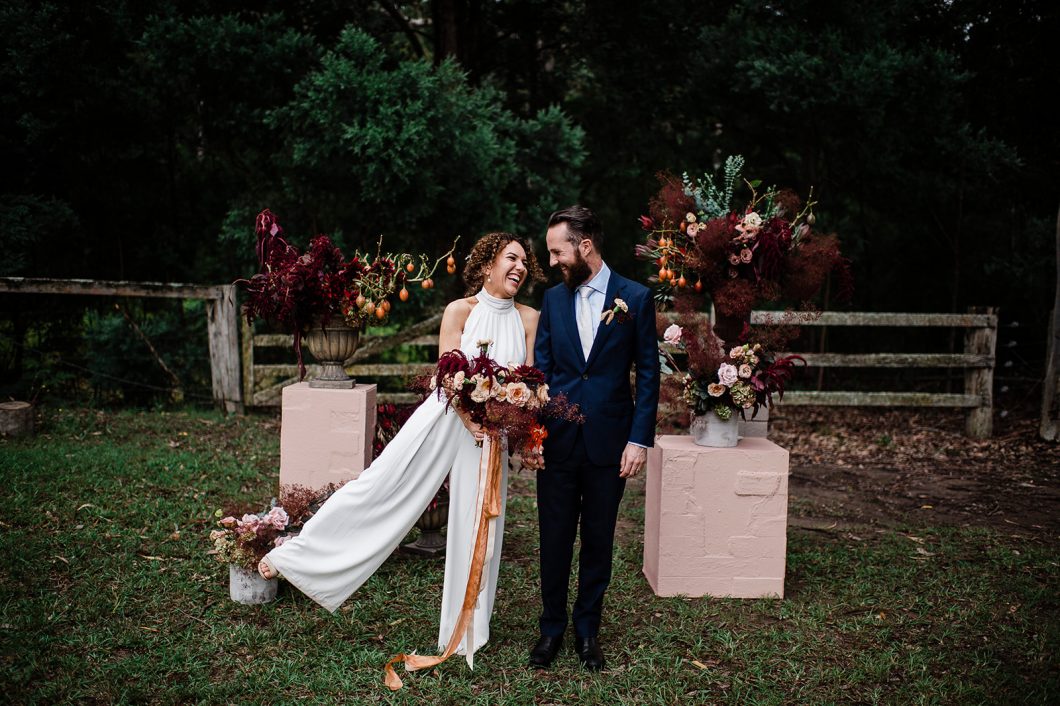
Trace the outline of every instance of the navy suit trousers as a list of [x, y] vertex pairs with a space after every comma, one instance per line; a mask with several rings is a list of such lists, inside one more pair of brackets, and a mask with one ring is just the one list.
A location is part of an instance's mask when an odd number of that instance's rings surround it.
[[614, 536], [619, 505], [625, 488], [625, 479], [619, 477], [619, 465], [598, 466], [589, 461], [580, 429], [570, 457], [561, 462], [551, 461], [537, 473], [537, 490], [540, 531], [540, 557], [543, 610], [540, 622], [541, 635], [560, 636], [568, 625], [567, 604], [575, 537], [580, 525], [581, 546], [580, 550], [577, 594], [572, 617], [577, 637], [596, 637], [599, 630], [604, 594], [611, 579]]

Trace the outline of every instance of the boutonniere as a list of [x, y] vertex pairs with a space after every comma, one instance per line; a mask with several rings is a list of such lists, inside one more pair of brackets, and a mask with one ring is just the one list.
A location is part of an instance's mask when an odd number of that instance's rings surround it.
[[606, 326], [616, 319], [620, 324], [628, 321], [631, 317], [628, 306], [622, 299], [616, 297], [612, 308], [603, 312], [601, 316], [601, 320]]

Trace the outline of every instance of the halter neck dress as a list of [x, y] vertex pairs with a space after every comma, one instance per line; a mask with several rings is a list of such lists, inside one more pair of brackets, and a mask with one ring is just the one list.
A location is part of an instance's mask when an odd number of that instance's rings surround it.
[[[478, 505], [480, 449], [455, 412], [445, 410], [445, 402], [433, 394], [426, 398], [372, 465], [330, 497], [296, 537], [269, 552], [267, 558], [287, 581], [332, 613], [375, 572], [409, 532], [448, 475], [451, 480], [445, 575], [439, 626], [439, 647], [444, 649], [459, 616], [470, 567]], [[489, 355], [503, 366], [526, 362], [526, 333], [513, 300], [494, 297], [483, 290], [478, 293], [461, 335], [460, 349], [469, 357], [479, 354], [478, 341], [490, 340]], [[473, 616], [474, 652], [487, 642], [499, 570], [504, 518], [503, 506], [495, 525], [495, 541]], [[464, 654], [467, 646], [462, 643], [456, 652]], [[505, 458], [503, 486], [507, 485]]]

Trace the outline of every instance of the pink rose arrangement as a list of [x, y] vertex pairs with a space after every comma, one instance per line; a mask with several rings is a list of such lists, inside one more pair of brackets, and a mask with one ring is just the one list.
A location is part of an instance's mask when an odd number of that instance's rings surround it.
[[[680, 396], [694, 415], [698, 416], [714, 412], [721, 420], [729, 420], [735, 412], [745, 418], [749, 409], [753, 418], [761, 407], [772, 408], [774, 393], [782, 400], [785, 386], [794, 374], [796, 362], [806, 363], [800, 355], [776, 357], [765, 351], [760, 343], [748, 343], [732, 347], [727, 352], [712, 331], [696, 331], [673, 323], [665, 331], [659, 346], [661, 367], [668, 383], [678, 386]], [[678, 355], [684, 358], [687, 371], [683, 372], [677, 361]]]
[[260, 514], [245, 513], [240, 518], [219, 509], [214, 513], [220, 528], [212, 530], [208, 536], [213, 546], [209, 553], [223, 563], [236, 564], [248, 569], [254, 569], [263, 556], [273, 548], [281, 545], [297, 532], [331, 494], [341, 486], [331, 484], [324, 489], [316, 490], [299, 485], [283, 486], [281, 494], [283, 505], [276, 504]]

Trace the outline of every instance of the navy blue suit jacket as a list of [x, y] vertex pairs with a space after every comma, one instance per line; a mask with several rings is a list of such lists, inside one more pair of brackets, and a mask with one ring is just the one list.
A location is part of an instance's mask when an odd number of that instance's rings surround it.
[[[565, 393], [570, 401], [579, 405], [585, 420], [582, 431], [588, 457], [595, 465], [618, 465], [624, 448], [629, 441], [649, 447], [654, 443], [660, 376], [654, 301], [649, 289], [612, 271], [605, 296], [604, 312], [612, 308], [617, 297], [629, 306], [629, 318], [601, 322], [587, 361], [583, 355], [574, 310], [574, 294], [563, 284], [552, 287], [545, 294], [538, 326], [535, 348], [535, 366], [545, 373], [551, 394]], [[544, 444], [545, 461], [561, 462], [569, 456], [577, 437], [578, 424], [552, 420], [547, 425], [549, 435]], [[635, 403], [630, 381], [631, 368], [636, 365], [636, 398]]]

